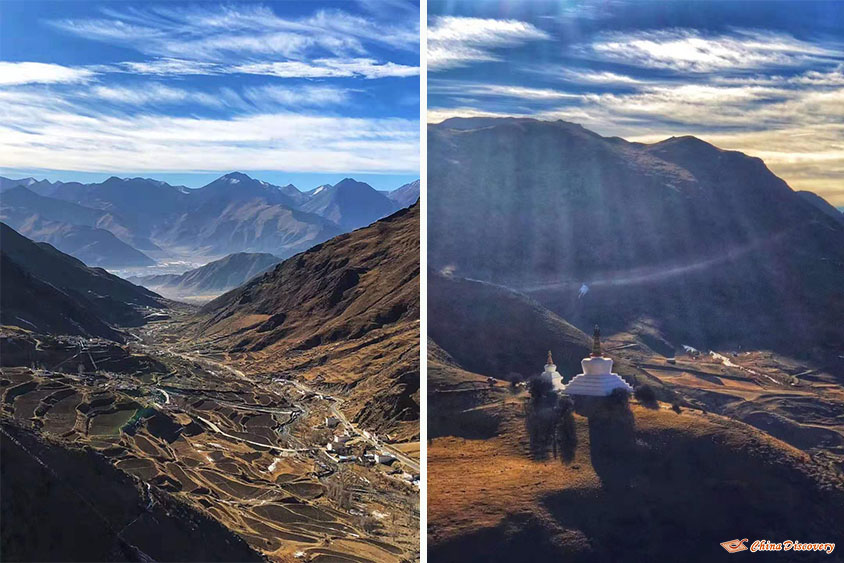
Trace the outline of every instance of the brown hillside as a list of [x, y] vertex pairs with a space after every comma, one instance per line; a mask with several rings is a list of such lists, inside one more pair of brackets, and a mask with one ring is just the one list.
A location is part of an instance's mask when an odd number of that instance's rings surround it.
[[[525, 428], [531, 424], [521, 397], [508, 398], [502, 393], [497, 401], [452, 415], [452, 435], [435, 438], [428, 446], [429, 491], [428, 536], [432, 559], [443, 561], [563, 560], [568, 561], [714, 561], [727, 556], [718, 543], [736, 538], [840, 542], [839, 524], [844, 516], [844, 486], [840, 474], [818, 465], [806, 454], [749, 427], [717, 416], [688, 411], [678, 414], [666, 408], [650, 409], [639, 406], [578, 408], [573, 417], [577, 435], [571, 454], [556, 460], [550, 451], [539, 455]], [[478, 410], [495, 422], [485, 440], [455, 437], [477, 421]], [[826, 554], [801, 554], [801, 560], [830, 559]]]
[[287, 260], [269, 272], [211, 302], [200, 311], [194, 326], [199, 337], [228, 351], [234, 360], [241, 358], [247, 371], [276, 371], [299, 376], [344, 399], [342, 408], [352, 420], [395, 437], [411, 438], [418, 435], [419, 337], [419, 206], [415, 205], [362, 229], [335, 238]]

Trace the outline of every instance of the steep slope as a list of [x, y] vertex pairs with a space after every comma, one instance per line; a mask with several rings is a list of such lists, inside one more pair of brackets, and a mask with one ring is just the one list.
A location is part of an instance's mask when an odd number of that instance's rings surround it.
[[419, 199], [420, 195], [420, 180], [416, 180], [404, 185], [386, 194], [388, 198], [392, 200], [401, 207], [406, 207], [411, 205]]
[[795, 192], [806, 201], [831, 217], [841, 222], [844, 222], [844, 213], [825, 200], [825, 199], [810, 191], [799, 191]]
[[0, 320], [0, 324], [17, 326], [40, 333], [57, 334], [67, 334], [91, 337], [99, 337], [119, 341], [123, 340], [123, 336], [87, 308], [85, 302], [31, 275], [4, 253], [0, 252]]
[[308, 201], [301, 206], [302, 210], [315, 213], [339, 225], [346, 230], [351, 230], [365, 226], [391, 213], [397, 209], [397, 205], [385, 196], [365, 183], [346, 178], [333, 186], [324, 186], [314, 191]]
[[[844, 312], [840, 287], [844, 286], [844, 226], [799, 197], [758, 160], [687, 137], [676, 138], [652, 145], [633, 144], [617, 138], [604, 138], [575, 124], [518, 119], [454, 119], [429, 127], [430, 197], [429, 222], [431, 267], [449, 269], [459, 276], [483, 279], [518, 288], [583, 330], [597, 322], [610, 331], [623, 330], [650, 314], [674, 346], [690, 342], [701, 347], [727, 343], [788, 348], [827, 347], [844, 338], [839, 321]], [[584, 282], [590, 291], [579, 299]]]
[[210, 293], [220, 293], [241, 285], [250, 279], [264, 272], [282, 260], [278, 256], [265, 253], [235, 253], [179, 275], [171, 274], [129, 277], [128, 281], [160, 292], [165, 291], [175, 294], [198, 295]]
[[0, 482], [2, 489], [0, 512], [4, 524], [0, 538], [0, 545], [6, 561], [263, 561], [261, 557], [240, 538], [215, 521], [155, 487], [143, 487], [138, 480], [112, 466], [102, 454], [88, 449], [72, 449], [60, 446], [4, 420], [0, 432]]
[[[132, 325], [142, 323], [147, 310], [164, 308], [161, 298], [152, 292], [132, 284], [98, 268], [89, 268], [85, 264], [45, 243], [37, 244], [0, 222], [0, 250], [5, 266], [13, 264], [17, 267], [4, 267], [2, 272], [4, 297], [2, 311], [4, 323], [31, 329], [33, 321], [28, 319], [31, 311], [33, 318], [45, 318], [42, 313], [53, 315], [45, 324], [66, 326], [68, 322], [75, 327], [74, 319], [81, 318], [77, 312], [84, 311], [86, 321], [70, 334], [92, 334], [106, 336], [100, 324], [119, 325]], [[16, 298], [33, 292], [42, 295], [44, 300]], [[62, 319], [62, 311], [74, 312], [70, 319]], [[91, 315], [99, 322], [88, 321]]]
[[561, 373], [576, 373], [580, 360], [589, 354], [591, 340], [587, 335], [533, 301], [504, 288], [486, 283], [459, 279], [428, 272], [428, 336], [462, 367], [469, 371], [502, 379], [525, 379], [542, 371], [547, 352], [551, 350]]
[[344, 396], [343, 409], [350, 418], [371, 428], [389, 431], [408, 438], [418, 435], [419, 337], [419, 208], [415, 206], [396, 213], [364, 229], [339, 236], [285, 261], [273, 270], [207, 304], [201, 311], [195, 325], [199, 336], [247, 357], [251, 368], [291, 372]]

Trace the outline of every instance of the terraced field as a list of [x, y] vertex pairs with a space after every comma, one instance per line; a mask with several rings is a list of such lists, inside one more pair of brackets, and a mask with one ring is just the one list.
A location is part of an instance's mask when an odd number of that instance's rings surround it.
[[75, 359], [64, 364], [75, 368], [72, 373], [18, 366], [1, 368], [2, 418], [64, 444], [89, 448], [109, 460], [111, 464], [157, 490], [174, 496], [223, 524], [271, 560], [285, 560], [296, 555], [315, 561], [395, 562], [418, 557], [418, 494], [414, 486], [399, 478], [401, 462], [392, 467], [339, 463], [322, 449], [333, 433], [321, 423], [333, 407], [329, 400], [269, 374], [257, 381], [242, 379], [213, 360], [198, 362], [147, 346], [132, 348], [131, 354], [150, 357], [150, 365], [162, 366], [157, 372], [127, 373], [77, 368]]
[[806, 365], [800, 361], [765, 351], [735, 353], [713, 353], [691, 356], [679, 356], [670, 364], [661, 356], [631, 357], [638, 367], [676, 392], [689, 404], [745, 422], [808, 453], [825, 457], [844, 471], [844, 387], [841, 380], [841, 362], [826, 369]]

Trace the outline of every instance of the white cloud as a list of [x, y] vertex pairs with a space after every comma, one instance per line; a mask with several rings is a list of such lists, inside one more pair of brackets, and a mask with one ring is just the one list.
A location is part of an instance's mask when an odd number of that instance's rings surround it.
[[236, 72], [274, 76], [288, 78], [360, 77], [371, 79], [387, 77], [404, 77], [418, 75], [420, 69], [417, 67], [389, 62], [381, 63], [369, 58], [358, 58], [346, 59], [335, 58], [331, 59], [318, 59], [308, 62], [293, 61], [245, 63], [228, 68], [232, 72]]
[[75, 83], [89, 81], [96, 74], [92, 70], [76, 67], [69, 67], [56, 64], [33, 62], [0, 62], [0, 85], [6, 86], [39, 83]]
[[583, 50], [597, 57], [634, 66], [700, 73], [722, 70], [751, 69], [798, 66], [812, 60], [823, 59], [827, 60], [841, 54], [835, 50], [800, 40], [785, 34], [754, 30], [739, 30], [734, 33], [708, 36], [691, 29], [672, 29], [668, 30], [605, 33]]
[[433, 93], [442, 93], [463, 96], [480, 96], [509, 98], [538, 101], [549, 101], [569, 99], [582, 99], [583, 95], [570, 93], [554, 89], [528, 87], [516, 85], [492, 84], [451, 81], [429, 81], [428, 92]]
[[500, 60], [495, 50], [500, 48], [517, 46], [530, 41], [551, 39], [548, 34], [528, 22], [510, 19], [504, 20], [449, 16], [438, 16], [431, 19], [427, 35], [428, 47], [427, 60], [428, 68], [433, 71], [463, 66], [475, 62]]
[[172, 5], [154, 5], [142, 8], [107, 8], [101, 18], [55, 20], [50, 23], [59, 29], [84, 38], [127, 47], [158, 58], [150, 63], [126, 63], [126, 68], [147, 73], [175, 74], [181, 70], [188, 74], [216, 72], [213, 67], [186, 63], [185, 60], [232, 64], [244, 59], [265, 62], [276, 62], [281, 58], [298, 61], [330, 57], [345, 58], [364, 57], [368, 54], [367, 44], [379, 44], [407, 51], [419, 50], [418, 20], [401, 11], [396, 15], [384, 10], [379, 17], [357, 16], [341, 10], [320, 10], [309, 16], [295, 19], [281, 17], [265, 6], [250, 4], [215, 6], [204, 4], [192, 7], [176, 7]]
[[218, 64], [206, 62], [172, 58], [158, 58], [147, 61], [130, 61], [102, 67], [104, 71], [113, 71], [118, 70], [135, 74], [164, 76], [195, 75], [209, 75], [222, 73], [224, 69]]
[[8, 103], [20, 97], [8, 92], [0, 92], [0, 167], [33, 168], [86, 171], [216, 171], [242, 168], [318, 172], [413, 172], [419, 169], [418, 123], [412, 120], [394, 118], [370, 119], [320, 116], [278, 111], [223, 119], [208, 119], [154, 115], [136, 112], [132, 116], [104, 114], [83, 114], [70, 107], [55, 107], [46, 94], [40, 101], [34, 95], [24, 103]]
[[314, 107], [321, 106], [339, 105], [348, 102], [348, 90], [325, 86], [287, 87], [271, 85], [243, 89], [243, 97], [257, 106], [264, 107], [273, 105]]

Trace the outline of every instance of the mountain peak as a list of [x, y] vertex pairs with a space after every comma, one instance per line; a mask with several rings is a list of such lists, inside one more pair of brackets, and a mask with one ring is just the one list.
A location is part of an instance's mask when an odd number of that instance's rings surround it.
[[235, 171], [222, 176], [221, 178], [226, 180], [230, 183], [237, 183], [241, 181], [255, 181], [251, 177], [241, 172]]

